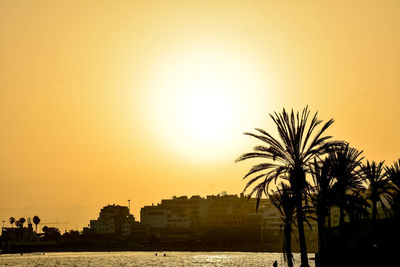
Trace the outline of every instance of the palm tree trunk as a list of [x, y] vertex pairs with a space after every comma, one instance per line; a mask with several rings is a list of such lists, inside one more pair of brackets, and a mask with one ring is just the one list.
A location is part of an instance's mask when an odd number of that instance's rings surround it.
[[285, 224], [284, 230], [284, 234], [285, 242], [284, 246], [286, 257], [288, 263], [288, 267], [293, 267], [293, 257], [291, 247], [291, 236], [292, 228], [289, 221], [289, 223], [287, 224]]
[[372, 239], [373, 243], [376, 243], [377, 241], [377, 221], [377, 208], [376, 201], [373, 201], [372, 210], [371, 222], [372, 226]]
[[319, 267], [320, 266], [325, 266], [324, 262], [325, 262], [326, 255], [325, 250], [325, 233], [324, 220], [325, 218], [319, 214], [317, 214], [318, 234], [318, 262], [316, 258], [315, 266]]
[[317, 219], [318, 227], [318, 244], [320, 257], [322, 255], [324, 251], [325, 241], [325, 231], [324, 222], [325, 218], [323, 216], [319, 215], [318, 216], [318, 221]]
[[299, 267], [309, 267], [308, 260], [307, 249], [306, 245], [304, 229], [303, 216], [303, 211], [302, 198], [301, 193], [297, 193], [299, 194], [296, 194], [296, 213], [298, 229], [301, 258], [301, 266]]
[[344, 201], [344, 195], [340, 196], [339, 203], [339, 212], [340, 210], [339, 217], [339, 233], [340, 231], [339, 239], [340, 245], [338, 249], [341, 253], [344, 253], [347, 249], [347, 242], [346, 235], [344, 227], [344, 216], [345, 218], [344, 209], [345, 204]]

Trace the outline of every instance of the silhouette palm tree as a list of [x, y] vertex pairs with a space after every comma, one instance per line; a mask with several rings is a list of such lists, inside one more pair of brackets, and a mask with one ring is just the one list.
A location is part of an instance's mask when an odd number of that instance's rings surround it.
[[334, 180], [333, 189], [337, 197], [336, 200], [340, 210], [339, 221], [339, 227], [343, 235], [344, 219], [344, 213], [346, 206], [346, 194], [357, 191], [363, 189], [362, 184], [362, 180], [359, 173], [359, 168], [361, 164], [362, 157], [359, 156], [363, 153], [362, 152], [350, 147], [349, 144], [346, 144], [333, 150], [329, 154], [329, 159], [331, 163], [331, 174]]
[[14, 217], [10, 217], [9, 220], [10, 223], [13, 229], [13, 226], [16, 221]]
[[361, 170], [364, 180], [367, 185], [366, 198], [372, 205], [371, 223], [372, 227], [372, 238], [374, 243], [376, 242], [377, 234], [377, 219], [378, 215], [377, 210], [377, 203], [379, 203], [386, 214], [388, 210], [387, 204], [392, 202], [392, 187], [383, 167], [384, 162], [377, 163], [374, 161], [371, 162], [367, 161], [367, 164], [362, 166]]
[[333, 180], [331, 175], [332, 169], [331, 171], [332, 165], [330, 160], [331, 159], [327, 158], [319, 162], [315, 159], [313, 163], [310, 164], [310, 170], [312, 177], [313, 181], [313, 185], [309, 191], [311, 202], [314, 208], [318, 227], [318, 241], [319, 255], [321, 260], [325, 259], [324, 258], [326, 242], [326, 234], [325, 223], [326, 219], [329, 215], [330, 209], [333, 205], [334, 193], [332, 189], [332, 182]]
[[[360, 244], [359, 241], [360, 237], [362, 237], [361, 225], [360, 224], [368, 220], [370, 215], [367, 209], [370, 206], [368, 202], [365, 197], [365, 192], [362, 190], [357, 190], [345, 195], [345, 210], [349, 216], [349, 225], [350, 231], [346, 238], [347, 242], [346, 243], [354, 244], [355, 249], [363, 245], [363, 243]], [[361, 239], [361, 242], [365, 242], [365, 239]], [[349, 241], [353, 238], [353, 242]]]
[[301, 113], [297, 112], [296, 115], [292, 109], [290, 115], [283, 109], [282, 113], [269, 114], [277, 128], [279, 134], [280, 140], [275, 138], [263, 129], [257, 129], [258, 134], [248, 133], [245, 134], [256, 138], [264, 142], [266, 146], [258, 146], [254, 147], [254, 152], [246, 153], [240, 156], [236, 161], [241, 161], [253, 158], [259, 158], [269, 161], [253, 166], [243, 179], [255, 174], [257, 175], [250, 179], [244, 188], [243, 193], [249, 187], [259, 181], [250, 194], [251, 197], [256, 192], [257, 202], [256, 206], [257, 208], [263, 193], [267, 194], [269, 186], [272, 181], [276, 184], [278, 179], [287, 180], [291, 188], [296, 205], [296, 214], [299, 237], [300, 250], [301, 254], [301, 266], [309, 266], [308, 261], [304, 230], [303, 200], [308, 186], [306, 179], [306, 175], [309, 171], [308, 163], [325, 154], [331, 149], [342, 143], [335, 141], [328, 141], [332, 136], [321, 136], [333, 122], [333, 118], [324, 124], [315, 134], [315, 132], [322, 121], [317, 118], [317, 112], [312, 118], [309, 124], [308, 120], [310, 112], [306, 106]]
[[396, 219], [400, 219], [400, 159], [398, 159], [398, 161], [393, 163], [391, 166], [385, 168], [386, 175], [389, 179], [392, 185], [393, 194], [392, 199], [392, 204], [391, 202], [394, 218]]
[[25, 218], [21, 217], [19, 220], [19, 222], [22, 229], [23, 227], [23, 225], [25, 222], [26, 221]]
[[385, 168], [386, 174], [390, 180], [397, 188], [398, 189], [400, 189], [400, 160], [399, 158], [397, 162], [395, 161], [392, 166], [386, 167]]
[[282, 225], [284, 229], [283, 252], [285, 256], [285, 260], [287, 260], [289, 267], [293, 267], [293, 257], [291, 247], [291, 242], [292, 224], [295, 223], [295, 219], [294, 215], [296, 206], [294, 199], [293, 194], [289, 186], [282, 183], [275, 193], [273, 190], [271, 194], [269, 194], [269, 198], [271, 202], [280, 212], [282, 221]]
[[35, 225], [36, 230], [35, 228], [36, 234], [37, 232], [37, 226], [40, 222], [41, 221], [39, 217], [38, 216], [34, 216], [33, 218], [33, 222]]

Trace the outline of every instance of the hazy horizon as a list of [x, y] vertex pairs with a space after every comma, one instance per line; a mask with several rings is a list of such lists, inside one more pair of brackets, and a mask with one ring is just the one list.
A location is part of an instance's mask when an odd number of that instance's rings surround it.
[[[337, 1], [328, 4], [314, 1], [288, 3], [280, 1], [7, 1], [0, 1], [0, 86], [0, 219], [8, 221], [11, 216], [39, 215], [43, 221], [68, 220], [73, 227], [82, 221], [96, 218], [101, 207], [113, 203], [125, 205], [130, 198], [132, 212], [138, 219], [141, 207], [173, 196], [217, 194], [223, 191], [233, 194], [239, 194], [246, 183], [241, 180], [251, 163], [233, 163], [239, 155], [251, 150], [256, 141], [242, 134], [257, 127], [276, 133], [268, 114], [286, 108], [301, 109], [307, 105], [325, 121], [334, 118], [335, 122], [326, 133], [337, 139], [348, 141], [354, 147], [364, 151], [365, 158], [390, 164], [400, 157], [399, 119], [400, 77], [400, 38], [399, 21], [400, 1]], [[22, 215], [4, 212], [8, 207], [16, 210], [31, 207], [65, 208], [75, 206], [89, 207], [81, 213], [55, 217], [51, 212], [35, 214], [24, 211]]]

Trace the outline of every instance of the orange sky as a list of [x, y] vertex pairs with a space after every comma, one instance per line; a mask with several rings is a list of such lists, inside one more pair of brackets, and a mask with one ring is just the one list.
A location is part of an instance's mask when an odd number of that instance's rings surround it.
[[0, 5], [0, 219], [38, 215], [45, 221], [68, 221], [71, 227], [82, 227], [95, 218], [103, 205], [115, 203], [124, 204], [131, 198], [134, 213], [137, 217], [141, 207], [175, 195], [216, 194], [225, 191], [238, 194], [245, 184], [240, 179], [250, 165], [233, 163], [237, 156], [251, 149], [255, 142], [241, 133], [256, 127], [273, 129], [267, 114], [283, 107], [303, 108], [307, 104], [325, 120], [332, 117], [336, 120], [329, 133], [364, 151], [367, 159], [390, 163], [400, 156], [399, 122], [400, 54], [400, 1], [335, 1], [331, 3], [317, 1], [143, 1], [24, 1], [2, 0]]

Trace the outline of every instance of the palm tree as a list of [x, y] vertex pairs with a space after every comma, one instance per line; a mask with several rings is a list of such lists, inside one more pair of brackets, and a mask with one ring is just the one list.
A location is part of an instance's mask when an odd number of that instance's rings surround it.
[[16, 221], [14, 217], [10, 217], [9, 220], [10, 223], [13, 229], [13, 225]]
[[327, 158], [318, 163], [317, 160], [310, 164], [310, 169], [312, 176], [313, 181], [313, 185], [309, 191], [312, 204], [313, 204], [317, 221], [318, 229], [318, 238], [319, 256], [322, 261], [326, 258], [324, 258], [326, 242], [326, 236], [325, 221], [329, 214], [330, 209], [333, 204], [334, 194], [332, 189], [331, 162], [329, 158]]
[[23, 228], [23, 225], [25, 222], [26, 221], [25, 218], [21, 217], [19, 220], [21, 228]]
[[392, 208], [395, 219], [399, 219], [400, 217], [400, 159], [398, 159], [398, 161], [393, 163], [393, 165], [388, 167], [385, 167], [386, 175], [389, 179], [391, 181], [393, 193], [392, 204]]
[[269, 114], [277, 128], [280, 139], [277, 139], [263, 129], [256, 129], [259, 133], [244, 133], [265, 142], [264, 146], [258, 146], [254, 147], [254, 152], [246, 153], [240, 156], [236, 161], [241, 161], [253, 158], [260, 158], [268, 161], [252, 167], [243, 179], [255, 174], [257, 175], [250, 179], [243, 190], [244, 192], [249, 187], [259, 181], [254, 187], [250, 195], [256, 194], [258, 200], [256, 206], [258, 206], [263, 193], [267, 194], [269, 186], [272, 181], [276, 184], [278, 179], [286, 180], [290, 185], [296, 205], [296, 214], [299, 237], [300, 250], [301, 254], [301, 267], [308, 266], [308, 261], [304, 230], [303, 200], [308, 186], [306, 179], [306, 175], [309, 171], [308, 163], [328, 152], [331, 148], [341, 144], [335, 141], [327, 142], [332, 136], [321, 136], [333, 122], [333, 118], [326, 123], [315, 133], [317, 127], [323, 122], [317, 118], [317, 112], [312, 118], [309, 124], [308, 120], [310, 112], [307, 107], [303, 109], [302, 113], [291, 111], [290, 116], [284, 108], [282, 113]]
[[[349, 228], [351, 235], [347, 236], [347, 243], [353, 243], [355, 249], [363, 245], [359, 243], [359, 241], [363, 242], [366, 240], [362, 238], [360, 239], [364, 233], [361, 231], [361, 223], [367, 221], [370, 215], [367, 208], [371, 206], [365, 198], [365, 192], [362, 190], [356, 190], [351, 193], [345, 195], [345, 210], [349, 216]], [[349, 242], [352, 238], [354, 242]]]
[[291, 241], [292, 225], [295, 221], [294, 214], [296, 206], [294, 201], [293, 194], [290, 189], [288, 185], [281, 183], [280, 188], [278, 188], [276, 192], [272, 191], [272, 193], [268, 195], [271, 202], [279, 211], [281, 215], [282, 223], [284, 230], [283, 251], [289, 267], [293, 267], [293, 257], [291, 247]]
[[337, 197], [337, 203], [340, 210], [339, 227], [343, 236], [344, 218], [344, 213], [346, 206], [346, 194], [352, 192], [363, 189], [362, 184], [362, 180], [359, 174], [358, 168], [360, 167], [363, 157], [359, 157], [363, 152], [350, 147], [349, 144], [346, 144], [333, 150], [329, 153], [329, 159], [332, 165], [332, 172], [331, 174], [334, 179], [333, 189]]
[[377, 219], [378, 215], [377, 210], [377, 203], [380, 203], [384, 211], [387, 212], [387, 207], [384, 200], [388, 203], [391, 203], [392, 193], [392, 187], [389, 180], [384, 172], [383, 162], [376, 163], [375, 160], [371, 162], [367, 161], [367, 164], [362, 166], [361, 170], [366, 182], [368, 187], [366, 192], [367, 194], [367, 200], [371, 201], [372, 207], [371, 221], [372, 229], [372, 238], [374, 243], [376, 242], [377, 234]]
[[400, 189], [400, 157], [397, 162], [395, 161], [392, 166], [388, 167], [385, 167], [386, 174], [392, 183], [399, 189]]
[[39, 217], [35, 215], [33, 218], [33, 223], [35, 224], [35, 228], [36, 228], [35, 230], [37, 234], [37, 225], [41, 222], [39, 221], [41, 221]]

